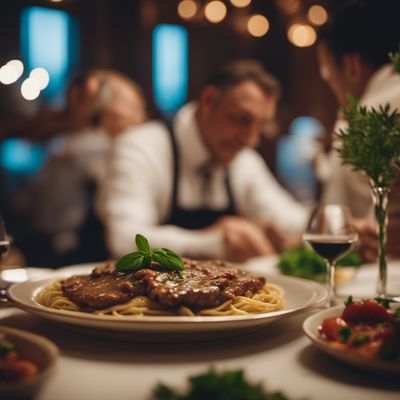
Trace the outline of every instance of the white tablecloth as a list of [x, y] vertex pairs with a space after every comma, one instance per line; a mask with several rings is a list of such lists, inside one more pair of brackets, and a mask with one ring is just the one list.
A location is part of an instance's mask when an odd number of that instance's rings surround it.
[[[248, 334], [210, 342], [177, 344], [155, 343], [151, 344], [115, 341], [91, 337], [69, 331], [53, 323], [13, 308], [0, 308], [0, 324], [28, 330], [49, 338], [60, 348], [61, 354], [56, 372], [39, 393], [35, 400], [68, 400], [72, 399], [99, 400], [141, 400], [150, 399], [151, 390], [159, 381], [184, 390], [189, 375], [202, 373], [212, 366], [218, 370], [235, 369], [244, 369], [248, 379], [254, 382], [262, 382], [268, 390], [281, 390], [291, 399], [356, 400], [378, 400], [400, 399], [400, 377], [392, 378], [361, 370], [338, 361], [316, 349], [304, 335], [301, 327], [307, 313], [271, 323], [261, 330]], [[354, 286], [359, 277], [364, 275], [360, 272], [355, 279]]]

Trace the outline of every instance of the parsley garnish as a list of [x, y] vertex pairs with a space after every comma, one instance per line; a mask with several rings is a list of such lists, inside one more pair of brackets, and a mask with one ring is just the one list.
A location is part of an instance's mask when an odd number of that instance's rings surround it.
[[344, 303], [345, 306], [349, 306], [350, 305], [353, 303], [353, 298], [351, 295], [349, 296], [348, 297]]
[[397, 308], [395, 311], [395, 317], [399, 322], [400, 320], [400, 308]]
[[352, 334], [352, 330], [349, 327], [345, 326], [341, 328], [338, 330], [339, 341], [343, 343], [347, 343], [349, 340]]
[[13, 343], [7, 342], [0, 344], [0, 355], [3, 355], [9, 352], [10, 351], [15, 350], [16, 346]]
[[357, 347], [367, 343], [370, 341], [370, 337], [369, 336], [365, 334], [365, 335], [358, 336], [353, 339], [352, 341], [352, 345]]
[[184, 263], [181, 257], [172, 251], [166, 248], [150, 249], [149, 242], [144, 236], [137, 234], [135, 238], [135, 242], [138, 250], [136, 252], [130, 253], [124, 256], [117, 262], [115, 267], [117, 271], [136, 271], [143, 268], [149, 268], [152, 262], [158, 263], [163, 267], [175, 271], [182, 272], [184, 268]]
[[164, 384], [160, 384], [153, 390], [153, 400], [203, 400], [207, 399], [218, 400], [288, 400], [281, 392], [267, 393], [261, 384], [253, 384], [246, 381], [243, 370], [239, 370], [227, 371], [218, 373], [212, 369], [205, 373], [195, 376], [189, 378], [190, 387], [186, 394], [179, 394]]
[[373, 299], [385, 308], [385, 309], [389, 309], [390, 307], [390, 300], [386, 298], [382, 297], [377, 297]]

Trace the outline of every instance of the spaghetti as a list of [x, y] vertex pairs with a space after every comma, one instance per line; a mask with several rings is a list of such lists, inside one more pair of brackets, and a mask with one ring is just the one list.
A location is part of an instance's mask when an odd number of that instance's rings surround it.
[[[229, 300], [215, 307], [196, 310], [183, 305], [176, 307], [169, 307], [159, 303], [143, 295], [137, 296], [125, 303], [115, 305], [99, 310], [92, 310], [91, 313], [99, 315], [109, 315], [117, 317], [132, 316], [222, 316], [243, 315], [265, 313], [277, 311], [285, 307], [285, 305], [283, 289], [276, 285], [267, 282], [261, 289], [254, 293], [246, 293], [246, 295], [238, 296], [234, 300]], [[81, 312], [87, 312], [65, 296], [62, 290], [61, 285], [62, 280], [56, 280], [39, 292], [36, 297], [36, 301], [40, 304], [54, 309]]]

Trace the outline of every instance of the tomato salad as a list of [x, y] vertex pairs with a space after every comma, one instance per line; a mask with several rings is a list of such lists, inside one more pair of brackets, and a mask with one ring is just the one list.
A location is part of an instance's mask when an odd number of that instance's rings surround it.
[[370, 358], [376, 358], [398, 363], [400, 364], [400, 308], [394, 311], [390, 309], [388, 300], [380, 298], [372, 300], [365, 300], [354, 302], [350, 296], [345, 304], [345, 308], [340, 316], [332, 317], [324, 319], [319, 329], [320, 335], [329, 342], [330, 346], [336, 349], [349, 352]]
[[20, 355], [15, 344], [8, 339], [4, 334], [0, 333], [0, 383], [11, 382], [35, 376], [38, 372], [38, 367], [36, 364]]

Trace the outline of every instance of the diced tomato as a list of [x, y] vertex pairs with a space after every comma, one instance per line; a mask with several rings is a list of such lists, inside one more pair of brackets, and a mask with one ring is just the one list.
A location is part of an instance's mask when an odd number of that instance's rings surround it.
[[359, 323], [363, 323], [372, 324], [384, 322], [389, 320], [390, 316], [388, 312], [382, 305], [375, 301], [369, 300], [364, 300], [366, 301], [357, 302], [349, 304], [342, 313], [342, 317], [345, 322], [355, 324]]
[[347, 325], [345, 321], [342, 318], [338, 317], [330, 317], [332, 318], [328, 318], [324, 319], [320, 328], [320, 333], [326, 337], [326, 339], [335, 341], [339, 339], [338, 334], [339, 330], [343, 327]]

